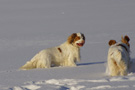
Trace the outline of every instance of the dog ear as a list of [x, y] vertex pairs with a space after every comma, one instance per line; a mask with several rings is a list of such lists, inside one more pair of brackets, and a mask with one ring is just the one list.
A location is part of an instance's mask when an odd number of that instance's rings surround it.
[[68, 37], [68, 41], [70, 45], [71, 44], [73, 43], [75, 38], [77, 35], [78, 34], [74, 33]]
[[124, 38], [122, 35], [121, 39], [122, 38], [121, 42], [127, 44], [130, 48], [130, 43], [129, 45], [130, 38], [126, 35]]
[[117, 43], [115, 40], [111, 40], [108, 42], [109, 46], [113, 45]]
[[126, 43], [130, 41], [130, 38], [126, 35], [125, 37], [121, 36], [122, 41], [121, 39], [121, 41], [124, 43]]
[[81, 33], [83, 38], [84, 41], [86, 39], [84, 35], [84, 34]]
[[123, 38], [128, 42], [130, 41], [130, 39], [127, 35]]

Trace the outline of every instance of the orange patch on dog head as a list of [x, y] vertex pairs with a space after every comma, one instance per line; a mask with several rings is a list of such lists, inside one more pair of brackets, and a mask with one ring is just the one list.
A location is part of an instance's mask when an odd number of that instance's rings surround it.
[[73, 45], [77, 47], [82, 47], [85, 43], [85, 36], [81, 33], [74, 33], [70, 36], [69, 36], [67, 41], [68, 43]]
[[80, 41], [80, 37], [78, 36], [76, 36], [73, 41], [74, 42], [78, 41], [79, 39]]
[[115, 40], [111, 40], [108, 42], [109, 46], [113, 45], [117, 43]]
[[130, 38], [126, 35], [124, 38], [122, 35], [121, 39], [122, 38], [121, 42], [127, 44], [130, 48], [130, 43], [129, 45]]
[[74, 32], [72, 35], [68, 37], [68, 41], [71, 45], [74, 41], [74, 40], [77, 36], [76, 32], [75, 34]]

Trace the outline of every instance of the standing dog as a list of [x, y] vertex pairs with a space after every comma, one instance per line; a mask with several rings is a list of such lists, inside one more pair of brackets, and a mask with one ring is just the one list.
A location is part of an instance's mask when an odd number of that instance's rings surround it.
[[19, 69], [25, 70], [37, 68], [49, 68], [53, 65], [54, 66], [76, 66], [76, 64], [77, 60], [79, 63], [80, 59], [80, 47], [82, 47], [83, 46], [85, 42], [85, 38], [84, 34], [80, 33], [73, 33], [72, 35], [68, 37], [67, 41], [59, 46], [53, 47], [54, 48], [49, 48], [45, 50], [40, 51], [38, 54], [37, 54], [29, 61], [23, 66]]
[[114, 40], [110, 40], [108, 44], [109, 44], [110, 47], [108, 53], [108, 59], [106, 73], [111, 76], [116, 76], [120, 75], [123, 76], [128, 74], [129, 67], [130, 61], [130, 43], [129, 45], [130, 38], [127, 36], [123, 37], [122, 35], [122, 39], [121, 42], [118, 43]]

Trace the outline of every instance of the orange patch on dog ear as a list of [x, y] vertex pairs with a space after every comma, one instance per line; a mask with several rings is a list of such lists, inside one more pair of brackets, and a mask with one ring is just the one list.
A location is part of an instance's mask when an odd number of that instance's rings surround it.
[[130, 43], [129, 45], [130, 38], [126, 35], [124, 38], [122, 35], [121, 39], [122, 38], [121, 42], [127, 44], [130, 48]]
[[130, 39], [127, 35], [123, 38], [129, 42], [130, 40]]
[[117, 43], [115, 40], [111, 40], [108, 42], [109, 46], [113, 45]]
[[70, 44], [74, 42], [74, 40], [77, 35], [78, 34], [74, 33], [72, 35], [68, 37], [68, 41]]

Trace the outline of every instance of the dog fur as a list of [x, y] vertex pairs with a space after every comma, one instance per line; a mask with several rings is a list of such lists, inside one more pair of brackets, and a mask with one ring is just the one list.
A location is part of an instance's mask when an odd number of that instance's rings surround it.
[[128, 74], [128, 72], [130, 64], [130, 43], [129, 45], [130, 38], [126, 35], [124, 38], [122, 35], [122, 39], [121, 42], [118, 43], [114, 40], [110, 40], [108, 44], [109, 44], [110, 47], [108, 53], [108, 57], [107, 66], [106, 73], [111, 76], [117, 76], [121, 75], [119, 76], [124, 76]]
[[45, 50], [40, 51], [38, 54], [37, 54], [29, 61], [23, 66], [19, 69], [26, 70], [37, 68], [50, 68], [52, 66], [76, 66], [76, 62], [79, 62], [80, 60], [80, 47], [82, 47], [83, 46], [85, 42], [85, 38], [84, 34], [80, 33], [73, 33], [72, 35], [68, 37], [67, 41], [59, 46], [53, 47], [54, 48], [49, 48]]

